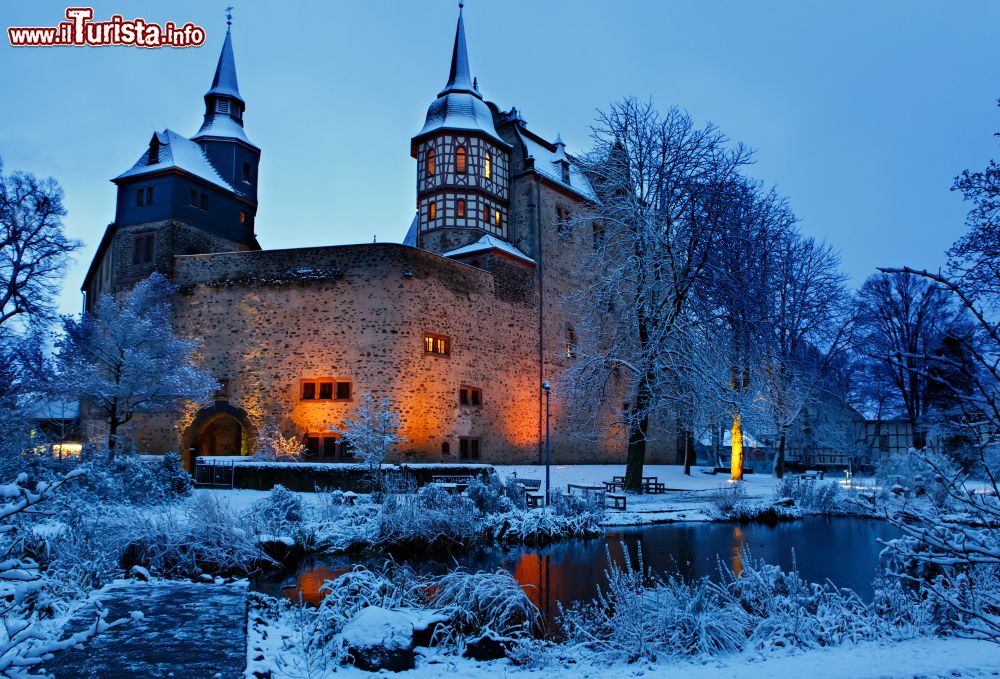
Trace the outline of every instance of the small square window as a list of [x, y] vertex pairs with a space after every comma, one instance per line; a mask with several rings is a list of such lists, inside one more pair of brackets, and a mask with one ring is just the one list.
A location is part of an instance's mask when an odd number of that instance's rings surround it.
[[459, 457], [464, 460], [480, 458], [480, 440], [477, 438], [468, 438], [464, 437], [459, 439]]
[[302, 386], [302, 400], [316, 400], [316, 382], [305, 382]]
[[333, 382], [319, 382], [319, 400], [332, 400], [333, 396]]
[[323, 442], [323, 457], [332, 459], [336, 457], [338, 440], [336, 437], [324, 437]]
[[317, 436], [307, 436], [305, 441], [306, 445], [306, 456], [315, 458], [319, 456], [321, 439]]
[[351, 400], [351, 382], [347, 381], [338, 381], [336, 384], [336, 400]]
[[460, 401], [460, 405], [469, 405], [470, 403], [469, 389], [465, 388], [461, 388], [459, 391]]
[[425, 353], [440, 355], [449, 355], [450, 351], [450, 342], [448, 337], [429, 333], [424, 335], [424, 349]]
[[214, 392], [215, 398], [228, 398], [230, 395], [230, 380], [225, 378], [219, 380], [220, 385], [219, 389]]
[[463, 406], [479, 407], [482, 403], [482, 390], [478, 388], [467, 386], [461, 386], [459, 392], [459, 397], [460, 405]]

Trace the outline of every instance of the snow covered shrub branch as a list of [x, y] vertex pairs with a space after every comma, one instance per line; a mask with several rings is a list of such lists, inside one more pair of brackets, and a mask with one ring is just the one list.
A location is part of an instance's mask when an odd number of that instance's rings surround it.
[[931, 597], [950, 609], [959, 634], [1000, 642], [1000, 501], [996, 482], [990, 476], [988, 492], [978, 492], [969, 488], [960, 472], [947, 469], [931, 456], [916, 452], [934, 475], [933, 481], [947, 501], [906, 504], [897, 514], [886, 513], [886, 519], [900, 531], [903, 537], [885, 542], [893, 574], [910, 583], [922, 594]]

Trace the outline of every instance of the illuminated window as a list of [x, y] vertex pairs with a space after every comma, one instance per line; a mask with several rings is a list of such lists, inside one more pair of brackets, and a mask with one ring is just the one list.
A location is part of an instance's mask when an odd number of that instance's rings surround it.
[[461, 406], [465, 406], [478, 407], [482, 405], [482, 390], [474, 387], [462, 386], [459, 390], [459, 400]]
[[424, 338], [424, 349], [425, 353], [442, 356], [450, 354], [450, 342], [448, 337], [430, 333], [425, 333]]
[[247, 215], [245, 211], [240, 211], [240, 224], [241, 224], [245, 225], [247, 220]]
[[302, 380], [301, 400], [326, 400], [347, 401], [351, 400], [352, 384], [350, 381], [342, 380]]
[[466, 151], [464, 147], [460, 146], [456, 150], [456, 156], [455, 169], [456, 173], [463, 174], [467, 172], [467, 164]]
[[497, 227], [498, 228], [502, 227], [502, 212], [497, 208], [494, 212], [494, 222]]
[[434, 221], [436, 218], [436, 203], [432, 202], [428, 204], [428, 215], [429, 221]]
[[492, 175], [492, 164], [491, 153], [487, 152], [484, 159], [484, 177], [487, 179], [491, 179]]
[[457, 199], [456, 202], [456, 217], [463, 218], [466, 216], [466, 201], [463, 199]]
[[426, 159], [426, 163], [427, 171], [428, 176], [434, 176], [436, 172], [436, 154], [433, 148], [427, 151]]
[[484, 205], [483, 216], [483, 221], [487, 223], [491, 223], [491, 211], [489, 205]]
[[480, 438], [461, 437], [459, 440], [460, 453], [459, 455], [460, 459], [480, 459]]
[[576, 354], [576, 348], [575, 329], [571, 326], [566, 326], [566, 357], [570, 359], [574, 358]]

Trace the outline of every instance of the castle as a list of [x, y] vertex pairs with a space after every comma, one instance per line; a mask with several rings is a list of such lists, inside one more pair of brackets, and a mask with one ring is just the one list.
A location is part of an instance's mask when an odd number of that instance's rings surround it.
[[[354, 460], [329, 427], [341, 422], [364, 393], [393, 398], [402, 414], [400, 461], [534, 463], [541, 458], [545, 435], [544, 380], [556, 381], [574, 359], [575, 323], [563, 300], [587, 279], [578, 265], [604, 231], [568, 227], [571, 215], [599, 199], [560, 138], [550, 142], [531, 131], [516, 109], [505, 111], [485, 99], [470, 74], [463, 17], [460, 10], [447, 82], [429, 106], [424, 125], [410, 141], [410, 154], [416, 161], [417, 212], [402, 244], [386, 243], [263, 250], [255, 233], [260, 152], [243, 127], [246, 104], [239, 91], [231, 33], [228, 29], [205, 105], [203, 125], [191, 139], [168, 129], [154, 133], [136, 165], [113, 179], [118, 189], [115, 221], [107, 227], [82, 286], [88, 310], [100, 294], [117, 292], [158, 270], [180, 288], [173, 305], [176, 333], [203, 339], [199, 359], [222, 385], [213, 402], [177, 415], [136, 416], [129, 432], [140, 450], [155, 453], [181, 449], [189, 464], [193, 455], [227, 455], [252, 453], [255, 428], [268, 418], [304, 440], [310, 460], [335, 462]], [[550, 427], [553, 462], [625, 462], [625, 440], [588, 441], [575, 435], [574, 406], [553, 392]], [[648, 462], [680, 461], [673, 436], [649, 442]]]

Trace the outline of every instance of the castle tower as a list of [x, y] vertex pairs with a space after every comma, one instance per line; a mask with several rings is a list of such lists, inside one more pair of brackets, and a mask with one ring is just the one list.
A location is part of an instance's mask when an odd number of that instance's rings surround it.
[[441, 254], [476, 243], [486, 236], [504, 241], [509, 241], [510, 200], [509, 195], [511, 146], [501, 138], [494, 126], [493, 112], [478, 90], [478, 84], [470, 74], [463, 15], [460, 9], [447, 84], [428, 109], [424, 126], [411, 141], [411, 156], [417, 160], [417, 215], [415, 221], [415, 246]]
[[238, 89], [231, 32], [228, 27], [210, 90], [205, 95], [204, 122], [193, 139], [168, 129], [153, 133], [142, 156], [130, 169], [111, 180], [118, 186], [115, 221], [108, 226], [82, 286], [88, 311], [100, 294], [122, 290], [156, 271], [171, 274], [174, 256], [245, 250], [260, 250], [253, 227], [257, 208], [257, 186], [260, 151], [248, 138], [242, 125], [245, 103]]

